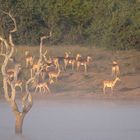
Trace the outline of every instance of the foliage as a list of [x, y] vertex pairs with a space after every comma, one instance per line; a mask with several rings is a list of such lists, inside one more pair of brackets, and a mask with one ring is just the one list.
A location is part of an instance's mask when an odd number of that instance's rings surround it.
[[[10, 11], [14, 14], [17, 20], [18, 28], [18, 32], [15, 37], [18, 44], [38, 44], [40, 36], [44, 34], [48, 34], [51, 29], [53, 35], [50, 41], [53, 44], [61, 44], [59, 43], [68, 44], [89, 44], [104, 47], [111, 49], [124, 49], [135, 48], [140, 49], [140, 0], [122, 0], [124, 1], [118, 0], [23, 0], [0, 0], [1, 5], [0, 6], [0, 10]], [[0, 11], [0, 32], [5, 31], [5, 37], [7, 32], [7, 20], [5, 16]]]

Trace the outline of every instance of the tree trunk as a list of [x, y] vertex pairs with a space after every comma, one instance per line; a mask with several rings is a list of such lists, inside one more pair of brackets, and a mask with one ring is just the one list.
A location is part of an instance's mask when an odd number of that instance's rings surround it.
[[24, 117], [25, 116], [21, 113], [17, 113], [15, 117], [16, 121], [15, 119], [15, 133], [18, 134], [22, 134], [22, 129]]

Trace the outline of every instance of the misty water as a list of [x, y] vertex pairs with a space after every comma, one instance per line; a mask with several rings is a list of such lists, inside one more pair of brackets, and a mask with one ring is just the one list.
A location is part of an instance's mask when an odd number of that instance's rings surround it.
[[4, 100], [0, 100], [0, 140], [59, 140], [140, 140], [140, 103], [137, 101], [117, 101], [101, 100], [97, 101], [89, 99], [55, 99], [47, 100], [49, 99], [39, 100], [40, 101], [35, 100], [32, 108], [25, 118], [23, 128], [23, 135], [14, 135], [14, 116], [8, 104]]

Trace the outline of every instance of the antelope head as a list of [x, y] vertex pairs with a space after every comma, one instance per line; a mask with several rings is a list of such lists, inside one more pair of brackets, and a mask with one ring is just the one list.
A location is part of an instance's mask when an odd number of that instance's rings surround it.
[[87, 56], [87, 62], [88, 62], [93, 59], [89, 56]]

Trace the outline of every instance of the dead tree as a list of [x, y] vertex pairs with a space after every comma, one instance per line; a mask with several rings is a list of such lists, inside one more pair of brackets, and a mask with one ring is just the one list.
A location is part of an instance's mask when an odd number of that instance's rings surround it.
[[46, 62], [46, 58], [47, 50], [43, 53], [43, 40], [44, 40], [51, 37], [51, 31], [50, 34], [47, 36], [42, 36], [40, 39], [40, 45], [39, 49], [40, 47], [39, 52], [40, 52], [39, 55], [39, 59], [37, 63], [38, 64], [33, 64], [32, 68], [31, 69], [31, 77], [36, 76], [34, 74], [40, 70], [43, 66], [43, 58]]
[[[33, 102], [32, 96], [30, 92], [29, 93], [28, 85], [32, 80], [32, 78], [29, 79], [26, 83], [26, 93], [22, 98], [22, 107], [21, 111], [20, 111], [16, 101], [16, 97], [15, 82], [14, 80], [12, 81], [9, 80], [6, 70], [8, 63], [10, 60], [14, 52], [15, 46], [12, 40], [12, 34], [16, 32], [17, 30], [16, 21], [14, 17], [9, 13], [3, 11], [3, 13], [9, 16], [13, 22], [14, 23], [14, 27], [13, 29], [9, 31], [9, 39], [5, 39], [4, 37], [0, 36], [0, 41], [3, 42], [4, 46], [5, 46], [6, 52], [1, 52], [1, 54], [0, 55], [4, 57], [4, 60], [1, 68], [3, 80], [3, 84], [4, 94], [6, 101], [8, 102], [12, 109], [14, 114], [15, 114], [15, 133], [21, 134], [22, 132], [23, 121], [25, 116], [30, 110], [32, 106]], [[10, 87], [10, 91], [9, 89]], [[8, 86], [9, 85], [11, 86]], [[9, 91], [11, 92], [8, 92]]]

